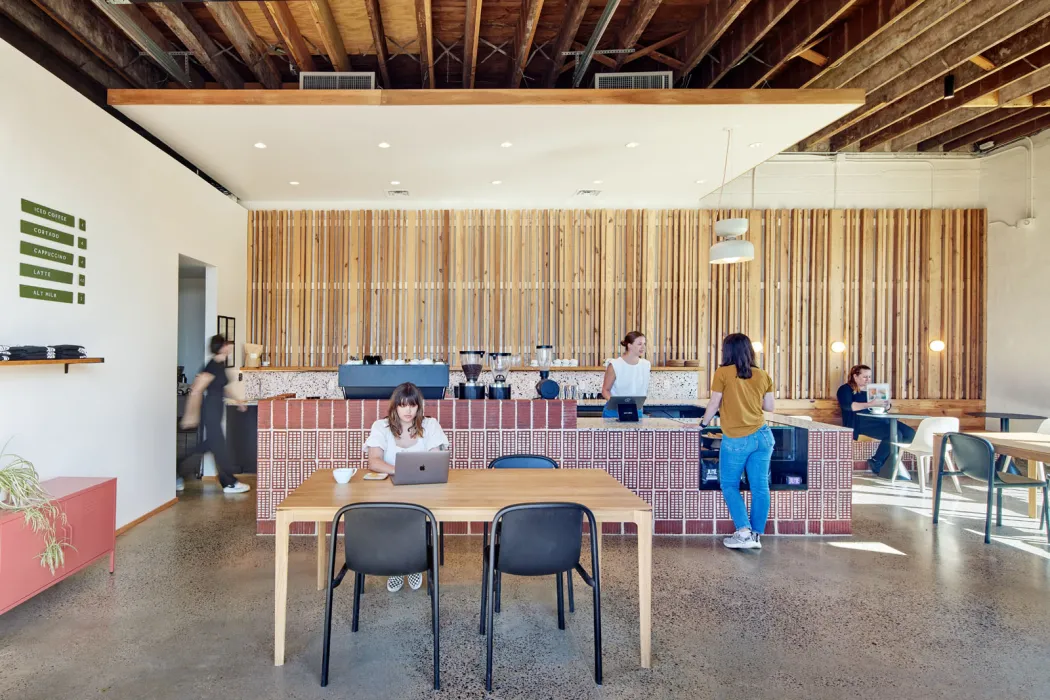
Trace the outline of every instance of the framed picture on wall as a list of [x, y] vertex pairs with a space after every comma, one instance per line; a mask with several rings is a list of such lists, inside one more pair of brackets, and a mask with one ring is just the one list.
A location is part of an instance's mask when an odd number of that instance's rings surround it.
[[[217, 333], [227, 339], [228, 341], [235, 342], [236, 336], [236, 322], [234, 317], [219, 315], [217, 325]], [[226, 363], [225, 367], [234, 367], [236, 363], [235, 351], [227, 357]]]

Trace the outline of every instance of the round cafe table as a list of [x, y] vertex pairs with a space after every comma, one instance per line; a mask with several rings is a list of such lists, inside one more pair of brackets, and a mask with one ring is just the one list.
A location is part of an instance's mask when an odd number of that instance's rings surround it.
[[[1000, 423], [1000, 432], [1006, 433], [1010, 432], [1010, 420], [1045, 420], [1045, 416], [1015, 413], [1001, 412], [970, 412], [965, 415], [972, 417], [999, 419]], [[1006, 468], [1009, 473], [1016, 474], [1020, 474], [1020, 472], [1014, 465], [1012, 460], [1004, 455], [998, 455], [996, 459], [996, 469], [1000, 471]]]
[[921, 420], [929, 417], [925, 415], [906, 414], [890, 412], [879, 414], [862, 411], [855, 413], [855, 418], [885, 420], [889, 421], [889, 431], [890, 453], [888, 458], [879, 470], [878, 477], [888, 480], [892, 478], [898, 455], [899, 449], [897, 445], [898, 438], [897, 421], [906, 419]]

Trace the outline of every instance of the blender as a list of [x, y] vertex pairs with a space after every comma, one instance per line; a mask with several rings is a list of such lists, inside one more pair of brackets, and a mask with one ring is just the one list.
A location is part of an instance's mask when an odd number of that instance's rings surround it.
[[488, 398], [498, 400], [507, 400], [511, 399], [511, 387], [507, 381], [511, 362], [511, 354], [503, 352], [489, 352], [490, 363], [494, 378], [494, 382], [488, 388]]
[[553, 358], [553, 345], [538, 345], [536, 348], [536, 360], [540, 375], [540, 379], [536, 386], [537, 392], [540, 398], [547, 399], [557, 399], [559, 395], [559, 387], [556, 381], [549, 378], [551, 365]]
[[466, 379], [465, 383], [460, 383], [458, 387], [460, 399], [485, 399], [485, 386], [477, 382], [482, 372], [485, 353], [479, 350], [473, 351], [460, 351], [461, 367]]

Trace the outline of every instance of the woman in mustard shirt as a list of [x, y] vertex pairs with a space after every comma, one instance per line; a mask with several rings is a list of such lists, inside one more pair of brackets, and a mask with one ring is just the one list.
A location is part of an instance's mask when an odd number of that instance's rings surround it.
[[[722, 352], [723, 362], [713, 376], [711, 399], [701, 420], [701, 426], [707, 426], [718, 412], [723, 435], [719, 455], [720, 487], [737, 532], [722, 541], [726, 547], [734, 549], [761, 549], [760, 535], [764, 532], [770, 507], [769, 473], [774, 440], [771, 430], [765, 421], [763, 411], [774, 411], [773, 387], [769, 375], [756, 366], [752, 343], [746, 335], [735, 332], [723, 340]], [[741, 477], [746, 470], [752, 501], [750, 518], [740, 490]]]

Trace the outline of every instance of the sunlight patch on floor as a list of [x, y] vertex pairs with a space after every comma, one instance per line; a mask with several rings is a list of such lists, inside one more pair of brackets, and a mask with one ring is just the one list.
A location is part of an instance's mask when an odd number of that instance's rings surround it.
[[882, 554], [890, 554], [894, 555], [907, 556], [906, 554], [884, 543], [878, 542], [828, 542], [828, 546], [844, 549], [863, 551]]

